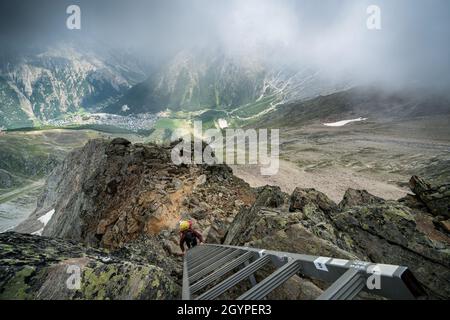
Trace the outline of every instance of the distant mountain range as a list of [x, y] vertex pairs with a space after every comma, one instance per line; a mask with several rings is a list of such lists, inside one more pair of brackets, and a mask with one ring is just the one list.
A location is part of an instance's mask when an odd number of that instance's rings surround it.
[[298, 101], [284, 104], [271, 113], [259, 118], [256, 123], [252, 124], [262, 127], [289, 127], [321, 121], [324, 122], [331, 122], [362, 117], [374, 120], [376, 119], [385, 121], [409, 119], [430, 116], [439, 116], [450, 117], [450, 99], [449, 95], [426, 92], [417, 92], [410, 90], [404, 90], [388, 91], [373, 87], [356, 87], [351, 89], [327, 95], [321, 96], [305, 101]]
[[435, 114], [449, 114], [449, 99], [441, 96], [432, 96], [410, 91], [387, 93], [374, 87], [358, 88], [356, 83], [349, 79], [329, 80], [322, 71], [306, 67], [288, 67], [281, 62], [275, 66], [258, 56], [243, 56], [227, 54], [218, 49], [182, 51], [152, 69], [148, 67], [152, 62], [144, 62], [135, 55], [97, 46], [86, 48], [65, 44], [6, 59], [0, 65], [0, 128], [9, 129], [39, 126], [81, 111], [89, 113], [100, 112], [124, 116], [140, 114], [156, 114], [162, 111], [185, 112], [184, 118], [189, 120], [191, 112], [194, 118], [215, 125], [223, 119], [230, 125], [292, 125], [314, 120], [340, 120], [344, 116], [366, 117], [375, 115], [379, 117], [406, 117]]
[[92, 110], [100, 109], [116, 100], [132, 86], [145, 79], [142, 66], [135, 60], [126, 54], [113, 51], [85, 49], [69, 45], [63, 45], [53, 48], [42, 50], [6, 59], [0, 66], [0, 127], [7, 128], [17, 128], [34, 126], [45, 120], [53, 119], [71, 112], [76, 112], [81, 109]]
[[217, 110], [238, 111], [235, 116], [250, 117], [287, 102], [314, 97], [321, 94], [331, 93], [348, 88], [348, 83], [335, 83], [322, 77], [320, 71], [307, 68], [290, 69], [283, 66], [272, 66], [257, 57], [237, 56], [227, 55], [216, 49], [208, 51], [193, 50], [180, 52], [150, 73], [135, 56], [112, 50], [82, 49], [72, 45], [61, 45], [56, 47], [35, 52], [5, 60], [0, 66], [0, 128], [16, 128], [36, 126], [48, 120], [57, 118], [80, 110], [97, 111], [121, 115], [145, 113], [157, 113], [164, 110], [181, 111]]
[[227, 55], [219, 50], [212, 50], [208, 52], [182, 51], [160, 68], [159, 72], [153, 74], [145, 81], [133, 87], [119, 100], [105, 109], [107, 112], [121, 114], [145, 113], [149, 112], [154, 113], [168, 109], [175, 111], [194, 111], [210, 109], [217, 110], [233, 110], [247, 105], [253, 115], [266, 109], [286, 102], [314, 97], [320, 94], [326, 94], [349, 88], [349, 84], [342, 81], [338, 83], [326, 80], [319, 71], [308, 68], [300, 68], [290, 69], [283, 65], [273, 66], [258, 57]]

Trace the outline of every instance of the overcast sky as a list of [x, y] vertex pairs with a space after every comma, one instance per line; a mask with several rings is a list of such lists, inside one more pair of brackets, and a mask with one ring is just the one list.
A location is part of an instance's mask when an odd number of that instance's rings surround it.
[[[446, 0], [370, 0], [185, 0], [125, 0], [121, 1], [105, 0], [68, 1], [64, 0], [2, 0], [0, 6], [0, 48], [21, 50], [25, 47], [38, 44], [45, 45], [72, 39], [94, 39], [96, 43], [121, 48], [133, 48], [148, 57], [167, 57], [180, 50], [194, 48], [221, 48], [224, 52], [268, 57], [294, 65], [306, 65], [319, 68], [331, 74], [351, 72], [362, 79], [369, 81], [400, 83], [420, 82], [447, 86], [450, 82], [450, 1]], [[66, 29], [66, 7], [71, 4], [78, 4], [81, 9], [81, 31]], [[366, 26], [367, 15], [366, 10], [371, 3], [381, 7], [381, 30], [368, 30]]]

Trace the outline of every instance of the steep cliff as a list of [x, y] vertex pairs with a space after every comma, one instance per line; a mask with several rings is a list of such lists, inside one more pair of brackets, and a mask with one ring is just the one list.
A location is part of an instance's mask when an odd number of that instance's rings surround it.
[[[450, 247], [447, 185], [435, 186], [417, 177], [411, 178], [411, 189], [415, 193], [397, 201], [386, 201], [363, 190], [348, 189], [341, 203], [336, 204], [324, 194], [313, 189], [297, 189], [290, 195], [273, 186], [254, 188], [234, 176], [230, 168], [226, 166], [187, 165], [175, 166], [170, 159], [171, 145], [133, 144], [122, 138], [111, 140], [92, 140], [83, 147], [72, 152], [50, 175], [36, 211], [15, 230], [36, 235], [24, 237], [14, 233], [3, 234], [0, 239], [4, 253], [0, 260], [0, 266], [8, 271], [0, 282], [0, 292], [9, 292], [7, 297], [49, 298], [48, 293], [38, 295], [46, 278], [39, 278], [37, 287], [30, 286], [28, 279], [38, 264], [53, 268], [54, 259], [59, 264], [74, 257], [64, 252], [90, 256], [91, 263], [100, 264], [91, 254], [99, 248], [113, 250], [107, 254], [132, 264], [160, 267], [163, 271], [162, 277], [168, 281], [161, 289], [162, 293], [140, 293], [130, 296], [125, 293], [128, 289], [113, 286], [105, 289], [101, 283], [97, 290], [106, 290], [110, 295], [67, 294], [66, 298], [160, 298], [177, 296], [173, 285], [180, 285], [182, 260], [179, 255], [177, 222], [183, 218], [190, 218], [205, 237], [207, 242], [249, 246], [291, 252], [408, 266], [431, 297], [448, 299], [450, 295]], [[271, 294], [270, 298], [312, 299], [324, 288], [323, 284], [296, 277]], [[105, 268], [101, 264], [86, 273], [86, 286], [92, 286], [88, 276]], [[18, 283], [22, 286], [24, 277], [29, 295], [20, 295], [22, 289], [13, 287]], [[137, 270], [131, 269], [112, 271], [135, 275]], [[151, 276], [146, 268], [143, 276]], [[46, 272], [37, 270], [39, 277]]]
[[[251, 204], [254, 199], [254, 190], [241, 180], [233, 176], [231, 170], [225, 166], [178, 166], [173, 164], [170, 158], [170, 146], [132, 144], [124, 139], [119, 138], [112, 140], [91, 140], [84, 147], [69, 154], [63, 163], [54, 170], [47, 180], [44, 192], [39, 200], [37, 209], [27, 220], [15, 229], [21, 232], [37, 232], [45, 236], [64, 238], [95, 246], [117, 248], [143, 234], [154, 235], [163, 232], [170, 233], [175, 243], [177, 223], [181, 218], [188, 216], [196, 222], [198, 226], [218, 242], [223, 235], [225, 226], [230, 222], [241, 206]], [[53, 212], [47, 224], [40, 221], [48, 212]]]

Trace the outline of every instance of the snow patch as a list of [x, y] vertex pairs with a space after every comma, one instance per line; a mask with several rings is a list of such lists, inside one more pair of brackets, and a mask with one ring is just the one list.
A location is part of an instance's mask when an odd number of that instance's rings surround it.
[[45, 227], [52, 217], [55, 212], [55, 209], [53, 209], [51, 210], [42, 216], [37, 219], [44, 224], [44, 228]]
[[220, 129], [223, 129], [228, 127], [228, 125], [227, 120], [223, 119], [218, 119], [218, 124]]
[[34, 235], [38, 235], [41, 236], [44, 229], [45, 228], [43, 228], [39, 229], [39, 230], [32, 233], [30, 234]]
[[359, 117], [361, 118], [346, 120], [344, 120], [332, 123], [324, 123], [323, 125], [331, 127], [338, 127], [343, 126], [349, 123], [354, 122], [364, 121], [368, 119], [367, 118], [363, 118]]

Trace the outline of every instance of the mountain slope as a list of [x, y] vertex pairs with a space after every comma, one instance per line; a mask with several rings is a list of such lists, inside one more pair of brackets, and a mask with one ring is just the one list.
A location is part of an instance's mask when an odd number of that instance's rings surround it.
[[[387, 201], [369, 194], [365, 191], [349, 189], [338, 206], [324, 194], [313, 189], [296, 188], [290, 195], [273, 186], [253, 188], [235, 176], [227, 166], [176, 166], [170, 160], [170, 148], [149, 144], [133, 144], [122, 138], [111, 140], [92, 140], [83, 148], [74, 151], [51, 173], [36, 210], [26, 221], [15, 229], [20, 232], [32, 232], [36, 236], [21, 236], [9, 232], [0, 237], [0, 245], [7, 254], [0, 257], [0, 268], [5, 276], [0, 278], [0, 297], [7, 287], [12, 297], [18, 297], [22, 288], [34, 298], [46, 298], [35, 295], [43, 288], [40, 270], [52, 265], [52, 261], [63, 262], [84, 252], [78, 245], [51, 238], [70, 240], [90, 246], [113, 249], [105, 259], [116, 264], [120, 273], [122, 262], [116, 260], [118, 253], [126, 260], [143, 265], [143, 270], [152, 265], [160, 266], [173, 281], [158, 272], [157, 277], [163, 277], [165, 284], [179, 283], [181, 264], [177, 224], [180, 219], [190, 218], [208, 242], [251, 246], [259, 248], [382, 263], [407, 265], [431, 297], [448, 299], [450, 292], [448, 278], [450, 273], [448, 221], [449, 185], [431, 185], [416, 177], [411, 178], [411, 190], [416, 194], [397, 201]], [[82, 283], [91, 283], [92, 264], [78, 264], [84, 273]], [[30, 288], [20, 277], [23, 272], [35, 279], [36, 288]], [[45, 251], [54, 252], [36, 266], [36, 253]], [[104, 282], [90, 285], [94, 292], [104, 288]], [[112, 277], [106, 286], [116, 287], [118, 278]], [[280, 295], [295, 300], [288, 290], [281, 290]], [[297, 293], [302, 290], [295, 282], [289, 284]], [[173, 296], [173, 290], [168, 288], [160, 295]], [[88, 249], [84, 249], [91, 262], [98, 260], [89, 253]], [[98, 273], [105, 267], [97, 261]], [[13, 246], [26, 249], [22, 252], [15, 251]], [[51, 239], [37, 237], [39, 233]], [[105, 296], [117, 299], [117, 294]], [[102, 257], [102, 252], [91, 250]], [[20, 257], [23, 263], [19, 264], [16, 257]], [[124, 292], [117, 287], [119, 296]]]
[[66, 44], [62, 44], [55, 47], [37, 50], [12, 58], [5, 59], [6, 63], [0, 64], [0, 127], [13, 128], [28, 127], [41, 121], [56, 118], [70, 112], [75, 112], [83, 108], [92, 110], [97, 109], [114, 101], [133, 85], [145, 78], [139, 64], [129, 55], [115, 52], [100, 52], [87, 48], [81, 48]]
[[356, 118], [360, 117], [383, 121], [413, 119], [414, 118], [430, 116], [439, 116], [450, 117], [450, 98], [444, 95], [406, 91], [401, 91], [391, 92], [372, 87], [358, 87], [352, 89], [318, 97], [307, 101], [290, 103], [279, 106], [275, 111], [268, 114], [258, 120], [255, 125], [262, 127], [294, 127], [300, 124], [315, 123], [320, 122], [324, 123]]
[[144, 82], [137, 85], [128, 91], [118, 102], [108, 106], [105, 110], [111, 113], [124, 114], [143, 113], [147, 112], [154, 113], [168, 109], [175, 111], [190, 111], [210, 109], [218, 110], [235, 110], [237, 116], [251, 116], [284, 102], [313, 97], [322, 94], [334, 92], [348, 87], [347, 83], [325, 80], [318, 71], [300, 67], [288, 68], [282, 65], [273, 65], [256, 56], [243, 56], [227, 55], [219, 50], [201, 51], [183, 51], [170, 60], [157, 72]]

